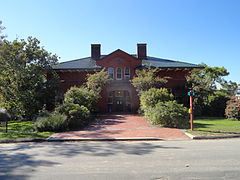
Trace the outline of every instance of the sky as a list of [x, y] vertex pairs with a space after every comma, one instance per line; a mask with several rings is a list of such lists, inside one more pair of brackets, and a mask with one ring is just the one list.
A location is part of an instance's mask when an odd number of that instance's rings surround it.
[[34, 0], [0, 0], [0, 19], [6, 28], [3, 33], [7, 35], [7, 40], [21, 39], [25, 39], [29, 36], [38, 38], [45, 49], [59, 56], [61, 62], [90, 56], [90, 48], [91, 44], [97, 43], [101, 44], [101, 54], [108, 54], [117, 49], [120, 49], [130, 54], [136, 54], [136, 43], [147, 43], [147, 54], [150, 56], [170, 59], [197, 64], [204, 63], [210, 66], [225, 67], [231, 74], [225, 79], [240, 83], [240, 0], [84, 0], [42, 0], [38, 1]]

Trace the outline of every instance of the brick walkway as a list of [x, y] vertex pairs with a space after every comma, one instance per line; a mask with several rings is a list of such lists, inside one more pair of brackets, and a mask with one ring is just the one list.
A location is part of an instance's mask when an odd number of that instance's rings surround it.
[[140, 139], [144, 138], [149, 139], [189, 139], [181, 130], [172, 128], [157, 128], [150, 125], [143, 117], [139, 115], [119, 114], [115, 114], [113, 115], [102, 115], [93, 123], [88, 127], [82, 130], [76, 131], [72, 131], [60, 133], [53, 134], [50, 138], [57, 139]]

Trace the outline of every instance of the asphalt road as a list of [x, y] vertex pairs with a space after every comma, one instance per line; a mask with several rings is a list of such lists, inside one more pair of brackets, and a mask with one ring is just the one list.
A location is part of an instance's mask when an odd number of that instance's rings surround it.
[[32, 143], [6, 144], [0, 144], [0, 180], [6, 179], [10, 180], [15, 179], [46, 179], [69, 180], [73, 179], [94, 180], [126, 180], [130, 179], [145, 180], [205, 180], [240, 179], [240, 139], [227, 139], [223, 140], [197, 140], [175, 141], [135, 142], [76, 142]]

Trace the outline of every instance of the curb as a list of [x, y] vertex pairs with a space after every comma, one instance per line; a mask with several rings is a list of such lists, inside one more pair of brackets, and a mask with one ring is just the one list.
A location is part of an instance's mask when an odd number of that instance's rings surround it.
[[51, 138], [51, 137], [46, 140], [48, 141], [57, 141], [61, 142], [68, 141], [159, 141], [164, 139], [156, 138], [78, 138], [80, 139], [76, 138], [75, 139], [73, 138], [66, 139], [58, 138]]
[[234, 138], [240, 138], [240, 134], [234, 135], [226, 135], [212, 136], [196, 136], [191, 134], [187, 132], [184, 132], [185, 134], [186, 135], [190, 138], [194, 140], [199, 140], [203, 139], [201, 140], [208, 139], [219, 139]]
[[25, 143], [30, 142], [45, 142], [48, 140], [44, 139], [16, 139], [12, 140], [0, 140], [0, 143], [24, 143], [27, 142]]
[[22, 139], [14, 140], [1, 140], [0, 143], [4, 144], [11, 143], [27, 143], [34, 142], [38, 143], [49, 142], [64, 142], [83, 141], [81, 142], [88, 141], [162, 141], [165, 139], [155, 138], [88, 138], [74, 139], [70, 139], [54, 138], [50, 138], [52, 137], [45, 139], [30, 139], [20, 140]]

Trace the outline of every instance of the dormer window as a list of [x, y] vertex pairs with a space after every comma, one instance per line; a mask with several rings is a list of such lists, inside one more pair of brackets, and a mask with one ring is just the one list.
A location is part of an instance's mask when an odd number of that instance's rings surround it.
[[117, 68], [117, 72], [116, 79], [118, 80], [122, 80], [122, 69], [121, 68]]
[[128, 67], [126, 67], [124, 73], [124, 79], [129, 80], [130, 78], [130, 68]]
[[110, 68], [112, 67], [108, 68], [108, 75], [110, 79], [114, 79], [114, 68]]

